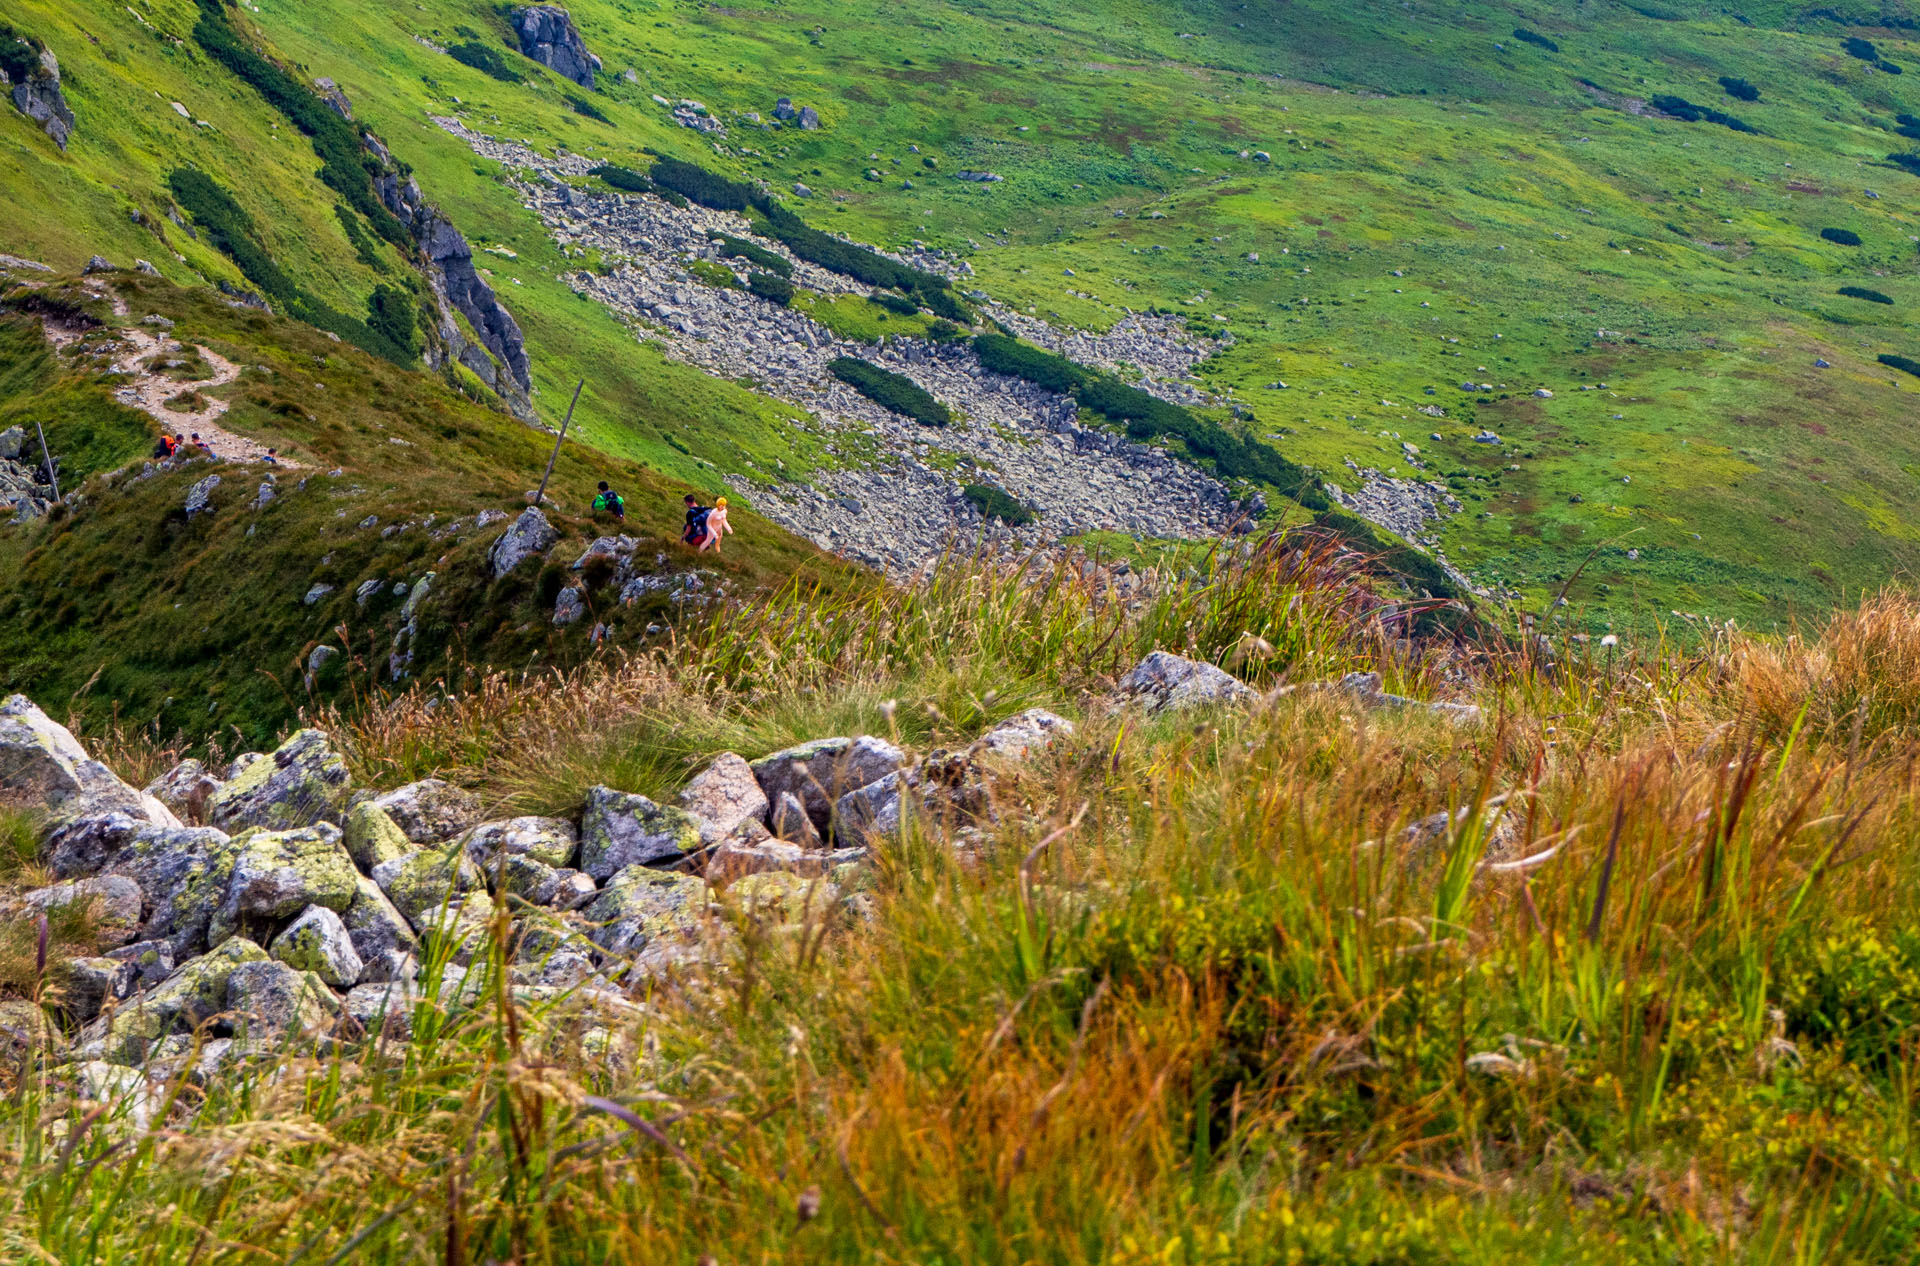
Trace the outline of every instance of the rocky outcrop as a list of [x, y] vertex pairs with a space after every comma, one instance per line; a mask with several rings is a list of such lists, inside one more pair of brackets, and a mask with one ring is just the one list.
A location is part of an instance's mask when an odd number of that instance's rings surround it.
[[208, 820], [227, 831], [249, 826], [278, 830], [305, 826], [318, 822], [339, 823], [351, 791], [349, 773], [324, 732], [310, 729], [296, 732], [269, 756], [256, 758], [237, 768], [226, 782], [208, 798]]
[[830, 830], [835, 805], [843, 796], [885, 778], [907, 764], [906, 754], [894, 744], [876, 737], [862, 736], [854, 738], [840, 737], [817, 740], [781, 751], [753, 763], [751, 769], [763, 790], [776, 807], [785, 795], [797, 802], [815, 829], [824, 837]]
[[[62, 92], [58, 62], [52, 51], [35, 39], [15, 35], [12, 49], [0, 51], [0, 89], [7, 90], [15, 108], [34, 122], [64, 151], [75, 126], [75, 117]], [[23, 48], [35, 55], [18, 55]]]
[[528, 507], [489, 549], [488, 559], [493, 575], [497, 579], [506, 575], [528, 559], [542, 555], [558, 541], [559, 535], [538, 507]]
[[601, 69], [601, 59], [588, 50], [580, 33], [567, 10], [557, 6], [539, 5], [517, 9], [514, 20], [522, 54], [587, 88], [595, 88], [595, 73]]
[[182, 824], [167, 807], [152, 796], [132, 789], [105, 766], [91, 759], [69, 730], [50, 719], [24, 695], [12, 695], [0, 704], [0, 805], [30, 805], [46, 809], [62, 824], [116, 812], [146, 824], [177, 828]]
[[1212, 664], [1191, 660], [1162, 651], [1151, 653], [1118, 683], [1115, 693], [1116, 701], [1140, 705], [1148, 712], [1177, 711], [1197, 707], [1252, 703], [1259, 696], [1252, 688]]

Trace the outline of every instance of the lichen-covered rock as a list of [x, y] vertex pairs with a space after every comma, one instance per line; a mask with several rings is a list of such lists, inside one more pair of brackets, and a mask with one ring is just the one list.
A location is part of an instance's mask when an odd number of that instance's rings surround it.
[[296, 732], [267, 758], [240, 765], [225, 784], [208, 799], [208, 818], [214, 825], [229, 830], [250, 826], [282, 831], [322, 822], [339, 823], [351, 794], [349, 772], [325, 733], [310, 728]]
[[824, 834], [828, 830], [834, 802], [845, 793], [865, 786], [903, 767], [908, 762], [905, 753], [889, 741], [871, 736], [827, 738], [789, 748], [752, 763], [751, 769], [770, 802], [777, 805], [782, 794], [790, 794], [798, 800], [817, 830]]
[[833, 827], [836, 840], [841, 843], [858, 843], [872, 836], [892, 836], [898, 833], [904, 816], [919, 784], [915, 770], [899, 769], [840, 797], [835, 803]]
[[773, 926], [794, 925], [828, 917], [836, 907], [841, 895], [837, 884], [785, 870], [767, 870], [740, 878], [726, 888], [723, 900], [726, 909], [735, 915]]
[[163, 1089], [157, 1088], [143, 1071], [102, 1060], [87, 1060], [72, 1065], [69, 1072], [75, 1097], [83, 1102], [101, 1105], [104, 1109], [102, 1132], [115, 1127], [141, 1132], [148, 1130], [165, 1104], [167, 1096]]
[[338, 988], [348, 988], [358, 981], [364, 965], [339, 914], [327, 907], [311, 905], [268, 946], [269, 956], [298, 970], [312, 972], [329, 985]]
[[450, 898], [483, 886], [483, 875], [460, 848], [453, 847], [444, 849], [421, 849], [401, 858], [383, 864], [374, 871], [373, 878], [395, 907], [417, 931], [424, 931], [423, 920]]
[[195, 823], [204, 822], [208, 803], [213, 795], [222, 785], [222, 781], [206, 770], [202, 762], [193, 758], [186, 758], [148, 785], [145, 791], [173, 811], [184, 822]]
[[581, 826], [581, 869], [596, 880], [604, 880], [629, 867], [673, 860], [700, 847], [699, 821], [680, 809], [659, 806], [645, 796], [597, 786], [588, 790]]
[[216, 945], [246, 924], [287, 919], [316, 904], [338, 912], [348, 908], [357, 894], [359, 876], [340, 841], [338, 828], [323, 823], [293, 831], [250, 831], [234, 839], [236, 850], [226, 895], [215, 912], [208, 931], [209, 942]]
[[356, 897], [341, 917], [351, 944], [363, 963], [360, 981], [387, 979], [397, 974], [406, 974], [418, 948], [412, 927], [373, 880], [361, 875], [358, 879]]
[[717, 887], [723, 887], [745, 876], [773, 870], [787, 871], [808, 878], [825, 876], [839, 865], [858, 860], [866, 855], [865, 849], [824, 850], [807, 848], [786, 841], [771, 839], [757, 842], [723, 841], [710, 855], [705, 873], [709, 883]]
[[469, 830], [461, 841], [462, 850], [489, 876], [501, 853], [527, 857], [548, 867], [561, 868], [571, 865], [579, 846], [579, 833], [571, 823], [561, 819], [528, 816], [506, 820], [482, 823]]
[[1384, 691], [1379, 673], [1357, 671], [1346, 674], [1332, 688], [1368, 708], [1387, 710], [1425, 711], [1458, 724], [1466, 724], [1480, 720], [1482, 710], [1475, 704], [1418, 700]]
[[90, 758], [69, 730], [55, 722], [23, 695], [12, 695], [0, 704], [0, 805], [46, 811], [57, 823], [118, 812], [155, 826], [180, 827], [180, 820], [160, 801], [127, 785], [102, 764]]
[[165, 940], [144, 940], [106, 951], [105, 956], [128, 969], [125, 996], [154, 987], [172, 974], [177, 961], [173, 945]]
[[176, 960], [204, 949], [210, 925], [228, 890], [237, 848], [225, 833], [213, 828], [159, 828], [115, 814], [108, 820], [90, 819], [74, 825], [95, 828], [78, 834], [62, 834], [50, 858], [55, 874], [103, 873], [127, 877], [140, 887], [145, 918], [138, 929], [141, 939], [167, 941]]
[[416, 844], [433, 844], [449, 840], [480, 821], [482, 812], [480, 799], [472, 793], [440, 779], [426, 779], [411, 783], [376, 798], [373, 803], [389, 815], [408, 840]]
[[228, 976], [226, 1004], [237, 1040], [254, 1042], [314, 1036], [331, 1027], [339, 1013], [339, 1001], [321, 978], [313, 972], [298, 970], [282, 962], [270, 960], [245, 963], [234, 968]]
[[974, 746], [978, 753], [1010, 760], [1022, 759], [1032, 752], [1046, 749], [1057, 739], [1070, 738], [1076, 730], [1072, 722], [1047, 710], [1034, 708], [1004, 720], [983, 734]]
[[1137, 704], [1149, 712], [1181, 710], [1195, 707], [1249, 704], [1258, 698], [1257, 692], [1214, 665], [1188, 659], [1162, 651], [1155, 651], [1148, 655], [1118, 683], [1115, 693], [1117, 702]]
[[678, 798], [679, 806], [699, 819], [700, 843], [710, 846], [735, 836], [750, 841], [757, 836], [764, 839], [770, 801], [749, 764], [735, 753], [725, 751], [683, 789]]
[[52, 50], [34, 41], [40, 65], [11, 82], [6, 72], [0, 70], [0, 86], [10, 87], [10, 96], [15, 108], [36, 124], [64, 152], [76, 122], [75, 116], [63, 93], [58, 62]]
[[175, 1031], [190, 1031], [226, 1009], [228, 981], [232, 973], [242, 965], [267, 961], [266, 952], [253, 942], [236, 936], [208, 953], [182, 963], [167, 980], [82, 1031], [82, 1050], [115, 1063], [140, 1063], [151, 1044]]
[[137, 938], [143, 916], [143, 894], [139, 884], [132, 879], [122, 875], [103, 875], [89, 878], [68, 881], [30, 892], [22, 900], [25, 911], [53, 915], [72, 906], [85, 906], [96, 929], [100, 944], [108, 946], [123, 945]]
[[398, 1041], [411, 1040], [414, 1011], [423, 993], [411, 980], [392, 981], [364, 983], [347, 992], [343, 1002], [345, 1012], [359, 1023], [369, 1037]]
[[[497, 889], [500, 895], [516, 897], [532, 905], [562, 909], [573, 909], [593, 899], [597, 890], [591, 878], [576, 870], [552, 867], [525, 855], [505, 853], [497, 863], [499, 879]], [[496, 870], [490, 867], [487, 872], [491, 879]]]
[[542, 555], [558, 541], [559, 535], [538, 507], [528, 507], [490, 548], [488, 556], [493, 575], [496, 579], [509, 573], [527, 559]]
[[485, 888], [475, 888], [453, 896], [420, 913], [415, 920], [424, 954], [430, 956], [444, 947], [452, 963], [465, 965], [485, 949], [496, 908]]
[[628, 953], [658, 938], [695, 931], [707, 912], [709, 889], [699, 877], [655, 870], [637, 864], [620, 871], [602, 889], [599, 896], [584, 911], [585, 918], [595, 926], [589, 938], [611, 953]]
[[415, 845], [377, 801], [363, 801], [354, 805], [347, 811], [343, 834], [343, 844], [348, 854], [361, 871], [369, 874], [380, 865], [403, 857], [414, 851]]
[[810, 849], [823, 848], [824, 840], [820, 830], [814, 823], [799, 798], [791, 791], [782, 791], [774, 798], [770, 817], [773, 834], [780, 840]]

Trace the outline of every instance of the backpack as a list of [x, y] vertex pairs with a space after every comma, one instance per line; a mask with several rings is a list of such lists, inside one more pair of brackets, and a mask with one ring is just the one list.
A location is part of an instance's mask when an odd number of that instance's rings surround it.
[[710, 508], [696, 506], [688, 511], [686, 525], [683, 531], [683, 540], [690, 543], [699, 539], [705, 535], [707, 518]]
[[159, 440], [154, 451], [154, 457], [162, 459], [168, 459], [174, 456], [177, 448], [176, 444], [170, 436], [163, 435]]

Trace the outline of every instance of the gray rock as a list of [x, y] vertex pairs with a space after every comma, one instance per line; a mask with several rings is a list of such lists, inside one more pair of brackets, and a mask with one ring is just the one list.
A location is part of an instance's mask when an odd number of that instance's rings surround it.
[[139, 1132], [148, 1131], [167, 1100], [167, 1094], [152, 1083], [142, 1070], [99, 1060], [90, 1060], [71, 1065], [71, 1073], [75, 1095], [80, 1100], [101, 1105], [105, 1108], [104, 1119], [112, 1126]]
[[592, 900], [597, 892], [591, 878], [576, 870], [552, 867], [529, 856], [505, 853], [486, 872], [490, 878], [498, 873], [498, 892], [504, 896], [512, 896], [532, 905], [562, 909], [574, 909]]
[[700, 847], [699, 822], [682, 810], [659, 806], [646, 797], [598, 786], [588, 790], [581, 825], [581, 869], [597, 880], [605, 880], [626, 868], [672, 860]]
[[303, 605], [313, 606], [335, 591], [336, 586], [329, 584], [315, 582], [303, 596]]
[[552, 622], [556, 626], [565, 627], [576, 623], [586, 612], [585, 602], [579, 587], [569, 587], [562, 590], [558, 596]]
[[1004, 177], [996, 173], [985, 171], [962, 170], [955, 173], [956, 179], [967, 182], [976, 183], [993, 183], [1002, 181]]
[[364, 963], [361, 980], [385, 979], [414, 958], [418, 947], [412, 927], [373, 880], [361, 875], [357, 880], [355, 897], [341, 917], [354, 950]]
[[462, 849], [484, 873], [490, 873], [500, 854], [524, 856], [551, 868], [571, 866], [579, 846], [579, 833], [571, 823], [561, 819], [528, 816], [507, 820], [483, 823], [470, 829], [461, 840]]
[[1259, 697], [1254, 690], [1214, 665], [1185, 658], [1155, 650], [1120, 681], [1115, 692], [1116, 702], [1139, 704], [1150, 712], [1250, 703]]
[[439, 779], [425, 779], [404, 786], [376, 798], [373, 803], [388, 814], [408, 839], [417, 844], [439, 843], [453, 838], [480, 820], [482, 814], [481, 801], [473, 793]]
[[381, 865], [374, 870], [373, 879], [397, 909], [417, 931], [423, 931], [437, 909], [462, 894], [484, 886], [483, 875], [461, 849], [453, 847], [444, 849], [423, 849]]
[[343, 845], [356, 866], [363, 872], [370, 874], [381, 865], [410, 854], [416, 848], [389, 814], [375, 801], [363, 801], [352, 806], [347, 813], [343, 836]]
[[305, 676], [307, 684], [311, 687], [320, 673], [328, 663], [340, 655], [339, 649], [324, 643], [313, 648], [307, 659]]
[[[75, 127], [76, 119], [63, 93], [58, 64], [52, 50], [41, 46], [39, 52], [39, 66], [17, 82], [12, 82], [10, 95], [16, 109], [35, 123], [64, 151]], [[5, 72], [0, 72], [0, 86], [11, 83]], [[88, 271], [95, 271], [90, 260]]]
[[889, 741], [871, 736], [824, 738], [780, 751], [751, 764], [752, 771], [771, 802], [777, 805], [782, 794], [793, 795], [818, 831], [827, 832], [834, 803], [842, 795], [876, 781], [906, 764], [906, 754]]
[[723, 887], [745, 876], [770, 871], [783, 871], [810, 878], [827, 876], [838, 866], [866, 857], [866, 850], [857, 848], [829, 850], [810, 849], [782, 840], [766, 840], [754, 842], [727, 841], [721, 844], [710, 855], [705, 873], [708, 882], [717, 887]]
[[[222, 483], [221, 476], [215, 474], [204, 477], [189, 488], [184, 504], [184, 513], [189, 518], [211, 511], [210, 500], [211, 494]], [[314, 600], [310, 596], [309, 605]]]
[[735, 753], [725, 752], [717, 757], [680, 792], [678, 799], [679, 806], [699, 820], [700, 841], [704, 845], [714, 845], [743, 831], [751, 835], [754, 828], [764, 837], [770, 802], [749, 764]]
[[163, 940], [143, 940], [105, 952], [106, 957], [127, 969], [125, 992], [117, 995], [124, 998], [140, 990], [149, 989], [163, 981], [172, 974], [177, 960], [172, 944]]
[[798, 113], [788, 96], [782, 96], [777, 99], [772, 112], [774, 118], [781, 121], [790, 121], [796, 118]]
[[206, 954], [182, 963], [166, 981], [82, 1030], [82, 1048], [115, 1063], [139, 1063], [150, 1047], [168, 1034], [191, 1030], [212, 1020], [226, 1010], [229, 978], [243, 965], [268, 961], [264, 950], [248, 939], [232, 938]]
[[65, 727], [54, 722], [25, 696], [15, 694], [0, 704], [0, 805], [48, 811], [57, 823], [117, 812], [151, 825], [178, 828], [182, 823], [157, 799], [128, 787], [105, 766], [91, 758]]
[[252, 825], [276, 830], [340, 820], [351, 792], [348, 770], [323, 731], [306, 728], [292, 735], [266, 759], [253, 761], [235, 771], [209, 799], [208, 818], [223, 830]]
[[103, 957], [80, 957], [49, 962], [47, 983], [52, 992], [50, 998], [76, 1020], [83, 1023], [94, 1018], [109, 998], [120, 999], [128, 997], [138, 970], [131, 965]]
[[818, 130], [821, 125], [820, 117], [814, 107], [808, 106], [800, 109], [796, 118], [797, 126], [803, 130]]
[[543, 554], [558, 541], [559, 535], [538, 507], [528, 507], [495, 543], [489, 552], [489, 562], [495, 579], [504, 576], [526, 560]]
[[122, 875], [103, 875], [64, 882], [27, 893], [22, 900], [26, 912], [52, 916], [75, 905], [86, 910], [95, 926], [101, 944], [111, 946], [123, 945], [137, 939], [142, 924], [143, 894], [137, 881]]
[[23, 428], [17, 425], [0, 432], [0, 460], [16, 460], [20, 458], [26, 446], [26, 436]]
[[395, 981], [364, 983], [348, 991], [343, 1001], [343, 1008], [371, 1037], [397, 1041], [411, 1040], [414, 1012], [423, 995], [420, 989], [410, 981]]
[[185, 822], [197, 823], [204, 820], [210, 799], [222, 784], [220, 779], [209, 773], [198, 759], [186, 758], [148, 785], [144, 791], [166, 806]]
[[1345, 675], [1333, 688], [1364, 706], [1376, 709], [1425, 710], [1460, 725], [1480, 720], [1482, 713], [1478, 705], [1446, 702], [1428, 702], [1382, 691], [1380, 674], [1367, 672], [1352, 672]]
[[1028, 710], [1001, 722], [982, 735], [974, 746], [978, 752], [1011, 760], [1023, 759], [1028, 753], [1048, 748], [1056, 739], [1072, 737], [1075, 728], [1072, 722], [1044, 709]]
[[874, 836], [892, 836], [898, 833], [911, 796], [920, 783], [913, 770], [899, 769], [860, 788], [847, 792], [836, 800], [833, 817], [834, 839], [843, 844], [859, 844]]
[[326, 906], [309, 906], [267, 946], [270, 956], [298, 970], [311, 972], [334, 988], [349, 988], [359, 980], [364, 965], [339, 914]]
[[217, 945], [244, 926], [287, 919], [316, 904], [338, 912], [348, 909], [357, 894], [359, 877], [335, 827], [324, 823], [288, 831], [250, 831], [234, 839], [235, 856], [225, 896], [207, 928], [209, 943]]
[[595, 944], [612, 953], [630, 953], [657, 939], [687, 933], [696, 928], [708, 909], [708, 888], [699, 877], [632, 866], [616, 874], [584, 912], [585, 918], [596, 926], [590, 935]]
[[228, 978], [226, 999], [237, 1039], [257, 1041], [313, 1037], [331, 1027], [339, 1013], [339, 1002], [321, 978], [313, 972], [298, 970], [282, 962], [269, 960], [244, 963], [234, 968]]
[[115, 266], [104, 257], [97, 254], [90, 256], [83, 270], [83, 274], [90, 275], [115, 271]]
[[774, 801], [770, 813], [771, 831], [781, 841], [793, 843], [808, 849], [820, 849], [824, 842], [820, 829], [816, 826], [799, 797], [789, 791], [781, 791]]
[[117, 814], [75, 823], [56, 833], [48, 857], [55, 874], [68, 877], [102, 872], [127, 877], [140, 886], [146, 917], [139, 934], [143, 939], [165, 941], [177, 959], [204, 949], [211, 920], [227, 894], [237, 847], [224, 833], [212, 828], [161, 828]]
[[517, 10], [513, 16], [522, 54], [587, 88], [593, 89], [600, 59], [588, 51], [581, 35], [566, 9], [550, 5], [536, 5]]

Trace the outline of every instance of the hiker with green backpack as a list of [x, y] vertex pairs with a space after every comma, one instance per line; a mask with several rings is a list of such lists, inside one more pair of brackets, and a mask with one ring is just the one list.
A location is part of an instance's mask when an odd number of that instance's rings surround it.
[[617, 521], [624, 522], [624, 500], [619, 493], [611, 489], [607, 481], [602, 480], [598, 485], [598, 492], [592, 502], [592, 510], [596, 512], [604, 510], [610, 512]]

